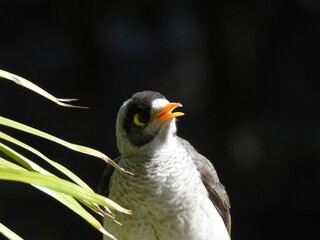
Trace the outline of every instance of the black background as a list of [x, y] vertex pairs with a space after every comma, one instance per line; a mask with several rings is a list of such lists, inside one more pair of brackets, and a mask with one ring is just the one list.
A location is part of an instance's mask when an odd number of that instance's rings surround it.
[[[143, 90], [154, 90], [162, 93], [171, 101], [181, 102], [186, 115], [178, 120], [179, 135], [185, 138], [214, 163], [222, 182], [226, 187], [232, 204], [232, 239], [319, 239], [320, 208], [319, 143], [320, 139], [319, 116], [319, 90], [317, 82], [320, 76], [320, 3], [316, 0], [212, 1], [207, 3], [200, 1], [179, 2], [175, 1], [11, 1], [1, 1], [0, 28], [0, 68], [27, 78], [58, 97], [75, 97], [80, 99], [79, 105], [89, 106], [90, 110], [68, 109], [60, 107], [9, 81], [0, 80], [0, 115], [25, 123], [72, 142], [92, 147], [102, 151], [112, 158], [118, 157], [114, 130], [116, 114], [121, 104], [135, 92]], [[101, 234], [72, 212], [38, 190], [24, 184], [1, 181], [0, 186], [0, 221], [26, 239], [102, 239]], [[76, 153], [50, 142], [0, 126], [0, 129], [32, 145], [48, 156], [69, 168], [96, 190], [105, 165], [104, 161]], [[36, 162], [50, 169], [42, 160], [35, 158]]]

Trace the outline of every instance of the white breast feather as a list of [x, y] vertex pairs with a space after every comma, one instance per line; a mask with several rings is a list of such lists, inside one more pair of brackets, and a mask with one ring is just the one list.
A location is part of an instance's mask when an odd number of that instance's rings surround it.
[[[131, 209], [134, 212], [132, 216], [116, 213], [116, 219], [122, 223], [122, 227], [106, 219], [105, 226], [110, 233], [115, 235], [118, 240], [226, 240], [230, 239], [227, 231], [222, 219], [212, 203], [208, 198], [208, 194], [200, 179], [200, 176], [195, 166], [190, 158], [183, 149], [179, 148], [176, 138], [173, 136], [167, 140], [167, 145], [157, 151], [149, 162], [140, 161], [144, 156], [127, 159], [123, 158], [120, 162], [120, 166], [134, 173], [134, 176], [115, 171], [110, 182], [110, 193], [109, 197], [124, 207]], [[165, 153], [162, 149], [166, 149]]]

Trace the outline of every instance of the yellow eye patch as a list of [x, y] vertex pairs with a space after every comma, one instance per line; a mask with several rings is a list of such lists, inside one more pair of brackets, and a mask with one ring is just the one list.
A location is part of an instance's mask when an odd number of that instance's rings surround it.
[[140, 122], [139, 117], [139, 113], [136, 113], [134, 116], [133, 120], [134, 124], [140, 127], [146, 126], [144, 125], [147, 123], [144, 123]]

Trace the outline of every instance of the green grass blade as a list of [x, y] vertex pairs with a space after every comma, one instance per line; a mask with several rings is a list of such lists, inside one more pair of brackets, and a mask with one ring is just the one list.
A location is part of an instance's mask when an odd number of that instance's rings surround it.
[[[75, 212], [104, 234], [115, 240], [115, 238], [105, 230], [101, 224], [89, 213], [85, 210], [79, 202], [85, 205], [94, 211], [103, 215], [106, 214], [100, 209], [99, 205], [125, 213], [130, 214], [132, 213], [107, 198], [95, 193], [90, 187], [74, 174], [63, 166], [51, 160], [37, 150], [26, 144], [0, 131], [0, 138], [15, 144], [30, 151], [46, 161], [74, 181], [73, 183], [57, 177], [44, 169], [32, 161], [0, 142], [0, 150], [8, 156], [20, 164], [20, 165], [15, 164], [0, 157], [0, 180], [5, 180], [22, 182], [30, 184], [35, 187], [51, 196]], [[0, 124], [13, 128], [30, 133], [62, 145], [70, 149], [96, 157], [101, 158], [121, 171], [126, 172], [104, 154], [96, 150], [91, 148], [70, 143], [46, 133], [0, 116]], [[30, 90], [35, 92], [42, 96], [59, 105], [66, 107], [86, 108], [69, 104], [67, 102], [77, 101], [77, 99], [63, 99], [57, 98], [26, 79], [16, 75], [0, 69], [0, 78], [7, 79]], [[22, 239], [17, 235], [0, 223], [0, 232], [10, 239]]]
[[77, 176], [69, 170], [60, 164], [51, 160], [48, 158], [43, 154], [37, 150], [26, 144], [4, 133], [0, 131], [0, 138], [15, 144], [23, 148], [28, 150], [46, 161], [47, 162], [53, 166], [61, 172], [67, 176], [72, 180], [79, 185], [84, 187], [88, 189], [92, 189], [90, 187]]
[[23, 170], [24, 168], [18, 165], [6, 160], [1, 157], [0, 158], [0, 167], [5, 167], [19, 170]]
[[[107, 216], [107, 214], [104, 215], [102, 211], [96, 204], [99, 204], [108, 208], [112, 208], [116, 210], [127, 214], [131, 214], [131, 212], [121, 207], [112, 201], [102, 196], [81, 187], [75, 184], [51, 175], [44, 175], [40, 173], [29, 171], [17, 165], [13, 164], [14, 168], [10, 169], [7, 167], [12, 167], [12, 163], [0, 158], [0, 180], [7, 180], [28, 183], [51, 196], [79, 215], [90, 224], [105, 235], [115, 240], [114, 236], [107, 232], [103, 227], [100, 222], [96, 219], [77, 202], [73, 197], [75, 197], [81, 202], [97, 212], [97, 208], [101, 215]], [[87, 195], [89, 197], [82, 197]], [[112, 220], [112, 217], [108, 217]], [[98, 202], [97, 198], [98, 195]]]
[[[18, 165], [4, 159], [0, 157], [0, 167], [5, 167], [20, 170], [24, 170], [28, 171], [26, 169]], [[80, 201], [80, 202], [89, 208], [93, 211], [103, 216], [106, 216], [104, 212], [101, 210], [97, 204], [85, 201], [78, 200]], [[52, 196], [52, 193], [49, 194], [47, 191], [44, 191], [44, 189], [39, 189], [47, 193], [50, 195], [58, 200], [55, 196]], [[70, 208], [67, 204], [60, 199], [59, 201], [65, 205]], [[83, 214], [79, 214], [78, 211], [74, 211], [76, 212], [84, 218]], [[72, 202], [71, 207], [75, 206], [75, 203], [73, 203]], [[89, 190], [93, 192], [94, 191], [89, 188], [86, 188]], [[90, 224], [92, 222], [86, 219]], [[111, 216], [107, 215], [107, 217], [112, 218]], [[95, 228], [98, 225], [94, 225]], [[58, 194], [57, 192], [56, 194]], [[72, 210], [74, 210], [73, 208]], [[93, 225], [92, 223], [91, 225]]]
[[27, 158], [19, 153], [15, 151], [11, 148], [0, 142], [0, 151], [7, 155], [9, 157], [14, 160], [27, 170], [36, 171], [43, 174], [51, 174], [51, 173], [40, 166]]
[[26, 169], [36, 171], [44, 174], [48, 174], [50, 173], [38, 165], [28, 159], [22, 155], [18, 153], [9, 147], [4, 144], [0, 142], [0, 151], [2, 152], [17, 162]]
[[77, 202], [73, 197], [57, 192], [51, 190], [43, 187], [35, 186], [34, 184], [34, 188], [35, 187], [51, 196], [62, 203], [63, 204], [81, 217], [88, 222], [88, 223], [101, 232], [106, 235], [113, 239], [114, 239], [114, 237], [104, 229], [100, 222], [94, 217]]
[[101, 195], [92, 192], [76, 184], [57, 177], [52, 175], [46, 175], [36, 172], [4, 168], [0, 168], [0, 180], [4, 180], [17, 181], [32, 184], [50, 189], [54, 191], [60, 192], [64, 194], [69, 195], [77, 199], [81, 199], [98, 204], [123, 213], [131, 214], [131, 211], [123, 208], [119, 205], [111, 200]]
[[[49, 189], [32, 184], [34, 187], [42, 191], [51, 196], [79, 215], [80, 216], [90, 224], [97, 229], [103, 233], [109, 236], [103, 228], [99, 221], [97, 220], [78, 203], [75, 199], [70, 196], [57, 192], [53, 191]], [[0, 157], [0, 168], [9, 168], [24, 171], [29, 171], [16, 164], [10, 162]], [[90, 202], [85, 202], [87, 206], [91, 208], [94, 211], [99, 211], [98, 207], [93, 208], [94, 204]], [[80, 201], [83, 202], [85, 201]]]
[[24, 87], [39, 94], [40, 95], [54, 102], [59, 105], [66, 107], [79, 108], [87, 108], [85, 107], [77, 106], [69, 104], [64, 103], [67, 102], [77, 101], [77, 99], [63, 99], [57, 98], [52, 95], [46, 91], [26, 79], [16, 75], [0, 69], [0, 77], [15, 82], [15, 83]]
[[13, 232], [5, 226], [4, 225], [0, 223], [0, 233], [1, 233], [6, 237], [11, 240], [23, 240], [22, 238]]
[[0, 124], [9, 127], [29, 133], [46, 139], [62, 145], [70, 149], [102, 159], [116, 168], [121, 171], [131, 174], [131, 173], [126, 171], [118, 166], [117, 164], [104, 154], [97, 150], [87, 147], [71, 143], [61, 139], [37, 129], [31, 127], [20, 123], [1, 116], [0, 117]]
[[[0, 142], [0, 151], [1, 151], [8, 156], [17, 162], [26, 169], [38, 172], [47, 176], [51, 175], [49, 176], [56, 177], [52, 179], [59, 179], [65, 183], [66, 185], [62, 185], [62, 183], [59, 184], [61, 184], [61, 188], [56, 189], [52, 189], [53, 190], [59, 192], [61, 192], [65, 194], [70, 195], [76, 198], [67, 188], [68, 183], [70, 187], [77, 187], [78, 191], [84, 192], [84, 194], [90, 193], [95, 197], [100, 196], [100, 201], [101, 202], [98, 202], [90, 200], [91, 195], [89, 194], [89, 199], [83, 198], [81, 197], [81, 193], [77, 198], [82, 201], [83, 200], [96, 203], [97, 204], [111, 208], [121, 212], [127, 212], [127, 210], [122, 208], [117, 204], [110, 200], [102, 196], [95, 193], [90, 189], [84, 188], [71, 182], [61, 179], [55, 176], [27, 158]], [[39, 185], [39, 186], [46, 187], [38, 184], [33, 182], [30, 182], [30, 184]], [[105, 201], [106, 204], [102, 203], [101, 201]], [[51, 189], [51, 188], [47, 186], [47, 188]]]

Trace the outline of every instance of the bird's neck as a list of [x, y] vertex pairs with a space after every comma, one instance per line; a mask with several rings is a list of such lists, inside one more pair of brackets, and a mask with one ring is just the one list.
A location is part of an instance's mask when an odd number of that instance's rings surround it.
[[142, 159], [146, 161], [155, 157], [153, 156], [166, 155], [171, 154], [177, 151], [179, 147], [178, 138], [176, 134], [176, 125], [174, 121], [166, 123], [170, 125], [162, 128], [153, 139], [151, 142], [142, 146], [138, 147], [134, 147], [129, 150], [131, 151], [122, 151], [121, 153], [123, 157], [130, 159]]
[[123, 155], [128, 162], [127, 164], [134, 166], [138, 166], [142, 167], [151, 164], [157, 159], [170, 159], [170, 156], [174, 155], [175, 153], [179, 151], [179, 147], [178, 138], [175, 134], [168, 134], [165, 139], [163, 138], [156, 138], [154, 144], [148, 146], [144, 146], [143, 149], [141, 149], [129, 155]]

